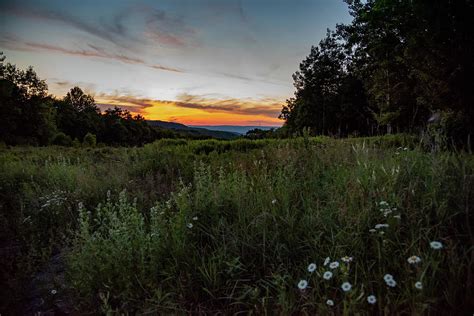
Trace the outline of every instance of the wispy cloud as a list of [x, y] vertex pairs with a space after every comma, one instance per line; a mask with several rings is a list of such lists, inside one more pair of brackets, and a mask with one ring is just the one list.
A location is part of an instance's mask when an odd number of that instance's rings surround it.
[[[112, 13], [113, 15], [107, 19], [103, 18], [96, 20], [75, 15], [65, 12], [28, 6], [21, 6], [12, 2], [4, 3], [0, 2], [0, 9], [5, 13], [29, 19], [39, 20], [66, 25], [125, 49], [134, 50], [138, 44], [145, 44], [147, 40], [151, 40], [165, 46], [180, 47], [189, 46], [190, 39], [195, 32], [195, 30], [188, 26], [182, 18], [174, 16], [162, 10], [147, 6], [135, 4], [117, 13]], [[127, 20], [136, 14], [140, 15], [140, 20], [144, 21], [146, 37], [137, 36], [131, 33], [127, 27]]]
[[145, 34], [151, 39], [161, 45], [183, 48], [187, 46], [194, 46], [192, 44], [196, 31], [185, 23], [184, 18], [173, 16], [162, 10], [156, 9], [151, 7], [144, 6], [138, 8], [145, 15]]
[[184, 71], [179, 69], [156, 64], [150, 64], [142, 59], [121, 54], [109, 52], [104, 48], [91, 44], [87, 44], [88, 49], [72, 49], [49, 44], [38, 43], [36, 42], [24, 41], [11, 35], [0, 36], [0, 46], [11, 50], [24, 51], [43, 51], [54, 52], [68, 55], [86, 57], [99, 58], [118, 61], [129, 64], [137, 64], [146, 66], [156, 70], [176, 72], [180, 73]]
[[32, 19], [48, 21], [59, 23], [64, 25], [68, 25], [79, 30], [121, 47], [127, 46], [125, 40], [126, 30], [123, 24], [123, 20], [126, 16], [126, 13], [121, 13], [113, 18], [112, 23], [107, 23], [104, 19], [99, 23], [97, 23], [85, 20], [77, 16], [64, 12], [49, 10], [38, 9], [25, 6], [20, 6], [10, 3], [1, 4], [0, 7], [5, 13], [21, 17]]

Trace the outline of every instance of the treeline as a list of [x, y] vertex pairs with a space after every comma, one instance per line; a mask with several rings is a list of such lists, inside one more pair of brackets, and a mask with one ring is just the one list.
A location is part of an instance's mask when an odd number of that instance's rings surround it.
[[81, 145], [94, 146], [101, 143], [109, 145], [136, 146], [151, 142], [157, 139], [182, 137], [195, 138], [190, 135], [185, 135], [163, 128], [150, 126], [141, 115], [133, 115], [128, 111], [117, 107], [106, 110], [102, 113], [96, 104], [93, 97], [85, 93], [78, 87], [72, 88], [63, 99], [58, 99], [48, 94], [48, 88], [46, 82], [38, 77], [32, 67], [22, 70], [9, 63], [5, 63], [5, 56], [0, 52], [0, 141], [8, 145], [38, 145], [43, 146], [53, 144], [67, 146], [77, 146]]
[[472, 30], [472, 19], [474, 15], [474, 3], [469, 0], [448, 1], [444, 0], [346, 0], [354, 20], [348, 25], [337, 25], [335, 31], [328, 31], [327, 36], [310, 53], [293, 76], [296, 92], [282, 109], [280, 117], [286, 121], [284, 127], [286, 133], [291, 134], [308, 129], [314, 134], [345, 136], [352, 135], [369, 135], [404, 132], [413, 133], [434, 129], [459, 142], [465, 142], [473, 133], [474, 123], [474, 85], [473, 74], [474, 38]]

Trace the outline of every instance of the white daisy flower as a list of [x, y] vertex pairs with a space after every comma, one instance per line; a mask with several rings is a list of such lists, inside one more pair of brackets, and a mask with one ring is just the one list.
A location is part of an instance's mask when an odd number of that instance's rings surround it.
[[329, 306], [334, 306], [334, 304], [333, 300], [329, 299], [326, 301], [326, 304]]
[[196, 217], [195, 215], [192, 219], [195, 221], [199, 220], [198, 219], [197, 215]]
[[381, 206], [388, 206], [388, 203], [386, 201], [382, 201], [378, 204]]
[[416, 288], [420, 290], [423, 288], [422, 282], [419, 281], [415, 283], [415, 288]]
[[274, 198], [271, 203], [274, 204], [278, 203], [277, 202], [276, 198], [275, 200]]
[[298, 288], [301, 290], [303, 290], [307, 288], [308, 284], [309, 283], [305, 280], [300, 280], [298, 284]]
[[371, 233], [375, 233], [376, 231], [376, 229], [369, 229], [370, 234]]
[[395, 287], [397, 284], [395, 280], [391, 279], [391, 280], [386, 281], [386, 284], [391, 287]]
[[323, 264], [325, 266], [330, 262], [330, 258], [328, 257], [327, 256]]
[[193, 224], [191, 223], [189, 223], [185, 225], [190, 229], [193, 228]]
[[375, 227], [375, 229], [388, 228], [389, 226], [389, 224], [376, 224]]
[[348, 263], [352, 261], [353, 259], [353, 257], [345, 256], [341, 258], [342, 261]]
[[351, 290], [352, 286], [349, 282], [345, 282], [341, 285], [341, 289], [345, 292], [347, 292]]
[[412, 264], [416, 264], [420, 262], [421, 262], [421, 258], [417, 256], [414, 255], [412, 256], [407, 259], [408, 263]]
[[57, 290], [53, 289], [49, 292], [53, 295], [57, 294]]
[[376, 297], [373, 295], [371, 295], [367, 297], [367, 300], [369, 304], [375, 304], [377, 300], [376, 301]]
[[441, 249], [443, 248], [443, 244], [441, 242], [437, 241], [432, 241], [430, 244], [431, 248], [437, 250]]
[[328, 280], [332, 278], [333, 274], [333, 273], [329, 271], [325, 271], [327, 272], [324, 272], [323, 277], [325, 280]]
[[312, 264], [309, 264], [307, 268], [308, 272], [312, 273], [313, 272], [315, 271], [317, 267], [315, 263], [310, 263]]
[[331, 269], [335, 269], [339, 267], [339, 262], [335, 261], [333, 263], [332, 261], [329, 265], [329, 266]]
[[385, 274], [384, 277], [383, 276], [385, 282], [388, 282], [389, 280], [393, 280], [393, 276], [390, 274]]

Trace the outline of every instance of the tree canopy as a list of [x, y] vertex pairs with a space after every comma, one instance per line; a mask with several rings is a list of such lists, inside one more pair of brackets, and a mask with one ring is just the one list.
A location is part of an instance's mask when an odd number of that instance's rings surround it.
[[463, 141], [473, 132], [473, 111], [474, 91], [472, 82], [474, 47], [471, 20], [474, 15], [474, 2], [470, 0], [449, 1], [407, 0], [346, 0], [353, 20], [349, 25], [337, 25], [336, 31], [328, 31], [327, 36], [316, 46], [311, 48], [310, 54], [301, 63], [299, 69], [293, 76], [296, 91], [283, 108], [280, 117], [285, 120], [285, 127], [291, 134], [309, 127], [314, 134], [346, 136], [351, 134], [364, 135], [397, 132], [417, 132], [425, 128], [431, 118], [440, 118], [445, 133], [452, 139]]

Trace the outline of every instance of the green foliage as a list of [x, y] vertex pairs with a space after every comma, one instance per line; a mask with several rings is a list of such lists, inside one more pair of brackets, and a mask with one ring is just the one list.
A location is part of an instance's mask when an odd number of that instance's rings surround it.
[[87, 133], [84, 137], [83, 142], [84, 145], [90, 147], [95, 147], [96, 145], [96, 135], [95, 135], [91, 133]]
[[[467, 276], [473, 265], [469, 261], [470, 242], [468, 205], [472, 205], [474, 162], [470, 154], [425, 150], [424, 143], [408, 135], [396, 135], [338, 140], [305, 136], [286, 140], [257, 140], [215, 141], [163, 140], [138, 148], [21, 148], [5, 149], [0, 152], [0, 192], [1, 238], [8, 245], [15, 245], [16, 253], [1, 258], [5, 273], [2, 277], [2, 304], [11, 304], [23, 294], [21, 285], [58, 248], [67, 253], [67, 280], [60, 292], [75, 292], [75, 306], [82, 312], [234, 313], [239, 311], [277, 313], [401, 313], [461, 314], [469, 309], [472, 286]], [[322, 265], [326, 256], [341, 263], [330, 281], [321, 276], [328, 269]], [[399, 284], [394, 288], [388, 288], [383, 280], [384, 273], [391, 273]], [[435, 252], [429, 245], [432, 240], [440, 240], [445, 247]], [[302, 292], [296, 287], [301, 278], [309, 281], [309, 288]], [[373, 292], [377, 297], [377, 306], [367, 305], [366, 297]], [[383, 232], [370, 233], [376, 224], [389, 223]], [[345, 293], [339, 288], [345, 280], [353, 285], [351, 292]], [[413, 255], [419, 256], [422, 262], [411, 266], [406, 259]], [[309, 273], [306, 269], [311, 261], [317, 264], [316, 272]], [[346, 255], [354, 257], [350, 264], [343, 263], [340, 258]], [[413, 287], [419, 279], [424, 284], [422, 292]], [[325, 303], [328, 298], [334, 300], [336, 306], [329, 308]]]
[[473, 51], [474, 44], [469, 19], [474, 13], [473, 1], [439, 1], [434, 4], [426, 1], [372, 0], [368, 1], [353, 0], [347, 1], [353, 20], [349, 25], [337, 25], [335, 32], [330, 32], [309, 54], [293, 77], [296, 90], [294, 98], [289, 99], [280, 116], [284, 121], [290, 135], [307, 127], [317, 134], [346, 136], [351, 134], [360, 135], [371, 135], [402, 132], [415, 133], [425, 130], [430, 116], [449, 112], [452, 119], [443, 132], [450, 142], [456, 145], [466, 144], [474, 131], [472, 122], [474, 118], [472, 89], [468, 84], [474, 70]]
[[72, 146], [73, 144], [73, 142], [70, 136], [62, 132], [60, 132], [56, 134], [53, 139], [52, 144], [62, 146]]
[[[136, 202], [128, 202], [125, 192], [90, 211], [81, 210], [80, 226], [69, 261], [71, 283], [86, 304], [107, 296], [107, 308], [114, 311], [169, 312], [214, 312], [233, 313], [239, 311], [262, 313], [328, 313], [332, 310], [338, 314], [373, 313], [440, 313], [467, 310], [470, 297], [462, 283], [470, 268], [468, 227], [465, 194], [472, 197], [473, 185], [465, 176], [474, 172], [472, 156], [458, 156], [448, 153], [429, 154], [413, 148], [397, 148], [393, 145], [414, 145], [408, 136], [353, 140], [351, 144], [341, 142], [319, 143], [308, 137], [303, 148], [297, 140], [287, 143], [268, 142], [266, 146], [250, 153], [242, 162], [237, 159], [240, 146], [235, 146], [232, 163], [198, 160], [194, 163], [193, 178], [179, 183], [171, 196], [147, 210], [138, 208]], [[387, 273], [394, 275], [398, 283], [395, 288], [387, 287], [382, 277]], [[340, 262], [340, 267], [332, 270], [322, 265], [326, 256]], [[432, 240], [441, 240], [446, 249], [436, 251], [429, 246]], [[300, 279], [308, 280], [310, 287], [304, 291], [298, 290], [297, 285]], [[372, 306], [367, 303], [368, 294], [375, 294], [379, 305]], [[352, 290], [345, 294], [340, 287], [346, 280], [352, 284]], [[423, 258], [419, 264], [408, 264], [407, 259], [413, 255]], [[311, 261], [317, 264], [316, 272], [309, 273], [306, 269]], [[329, 269], [334, 273], [330, 280], [324, 280], [321, 275]], [[346, 255], [353, 257], [352, 263], [345, 263], [339, 259]], [[387, 228], [371, 230], [379, 223], [390, 224]], [[326, 299], [333, 299], [335, 307], [325, 306]], [[423, 290], [416, 289], [414, 283], [422, 281]], [[225, 151], [215, 158], [222, 161]]]

